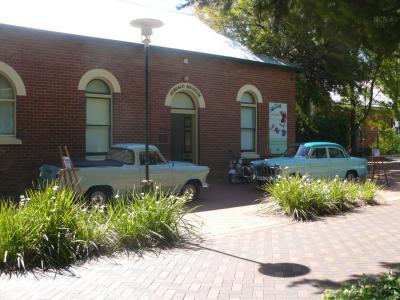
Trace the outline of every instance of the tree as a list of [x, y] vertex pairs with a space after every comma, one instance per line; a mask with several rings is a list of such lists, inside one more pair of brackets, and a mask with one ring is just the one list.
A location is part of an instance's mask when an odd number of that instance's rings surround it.
[[398, 120], [400, 120], [400, 52], [396, 52], [390, 57], [384, 60], [382, 64], [381, 71], [378, 77], [378, 83], [382, 88], [384, 93], [389, 96], [392, 101], [392, 106], [394, 117]]
[[[325, 106], [330, 102], [329, 92], [335, 91], [343, 96], [344, 104], [350, 106], [350, 119], [349, 124], [352, 150], [357, 151], [355, 142], [358, 129], [369, 113], [374, 97], [374, 89], [383, 62], [399, 49], [400, 15], [400, 2], [393, 0], [355, 0], [351, 1], [343, 0], [228, 0], [188, 0], [186, 5], [194, 5], [198, 16], [218, 31], [244, 44], [254, 52], [280, 58], [303, 67], [304, 71], [298, 78], [298, 105], [305, 116], [309, 115], [310, 105]], [[308, 125], [306, 118], [304, 124]], [[311, 129], [312, 124], [308, 124]]]

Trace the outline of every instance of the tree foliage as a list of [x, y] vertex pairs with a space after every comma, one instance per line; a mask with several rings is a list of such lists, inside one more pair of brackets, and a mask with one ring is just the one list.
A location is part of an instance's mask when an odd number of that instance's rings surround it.
[[400, 51], [393, 54], [394, 55], [385, 59], [382, 64], [381, 71], [378, 78], [379, 84], [382, 88], [385, 94], [389, 96], [392, 101], [392, 106], [394, 115], [397, 120], [400, 120]]
[[193, 5], [198, 16], [216, 30], [236, 40], [250, 48], [253, 52], [279, 58], [301, 66], [305, 70], [298, 78], [298, 105], [304, 113], [308, 115], [311, 103], [318, 106], [326, 106], [330, 101], [330, 91], [340, 94], [344, 103], [350, 108], [349, 128], [351, 133], [352, 146], [354, 147], [356, 132], [370, 111], [374, 96], [373, 92], [378, 80], [381, 70], [399, 48], [400, 36], [400, 2], [396, 0], [352, 0], [228, 0], [188, 0], [186, 5]]

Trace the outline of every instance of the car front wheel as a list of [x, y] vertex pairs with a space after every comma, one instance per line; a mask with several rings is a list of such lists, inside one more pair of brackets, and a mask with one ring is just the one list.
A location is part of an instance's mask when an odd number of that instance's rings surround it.
[[104, 203], [108, 202], [111, 197], [111, 193], [112, 194], [107, 188], [103, 187], [93, 187], [88, 191], [86, 195], [86, 199], [92, 204], [97, 204]]
[[198, 197], [200, 193], [200, 189], [199, 185], [193, 182], [189, 182], [185, 184], [181, 190], [181, 195], [190, 195], [189, 198], [189, 200], [196, 200]]

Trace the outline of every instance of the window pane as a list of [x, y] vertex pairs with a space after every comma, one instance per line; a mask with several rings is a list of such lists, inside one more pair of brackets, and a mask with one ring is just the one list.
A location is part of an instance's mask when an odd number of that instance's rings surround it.
[[255, 104], [255, 102], [254, 98], [250, 93], [246, 92], [242, 95], [241, 100], [242, 103]]
[[343, 158], [345, 157], [343, 153], [340, 149], [334, 148], [329, 148], [329, 152], [330, 158]]
[[249, 107], [242, 107], [241, 110], [241, 128], [255, 128], [255, 108]]
[[14, 92], [13, 88], [9, 82], [4, 76], [0, 75], [0, 99], [14, 99]]
[[112, 148], [107, 154], [105, 159], [118, 161], [127, 164], [134, 164], [134, 152], [126, 149]]
[[87, 126], [86, 129], [86, 152], [91, 153], [98, 153], [107, 152], [109, 151], [110, 137], [110, 130], [109, 126]]
[[327, 158], [326, 149], [327, 148], [317, 148], [313, 150], [311, 155], [310, 158]]
[[183, 93], [178, 93], [173, 97], [171, 108], [182, 109], [194, 109], [194, 105], [192, 100], [187, 94]]
[[[164, 160], [161, 157], [158, 152], [153, 151], [149, 151], [149, 165], [154, 165], [165, 164]], [[140, 160], [140, 165], [145, 165], [146, 152], [140, 152], [139, 156]]]
[[89, 82], [86, 88], [86, 92], [88, 93], [105, 94], [110, 94], [110, 92], [109, 88], [106, 83], [100, 80], [91, 80], [93, 81]]
[[0, 101], [0, 134], [7, 135], [11, 135], [15, 134], [14, 121], [14, 102], [10, 102], [6, 101], [7, 102]]
[[244, 151], [254, 151], [254, 141], [255, 143], [254, 134], [254, 130], [252, 129], [241, 129], [241, 150]]
[[110, 99], [92, 98], [87, 98], [86, 119], [86, 120], [87, 125], [109, 125], [111, 124], [110, 119]]

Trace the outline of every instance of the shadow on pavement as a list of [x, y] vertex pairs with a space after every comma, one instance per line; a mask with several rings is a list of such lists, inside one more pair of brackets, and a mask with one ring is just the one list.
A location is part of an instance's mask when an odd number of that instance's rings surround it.
[[293, 263], [263, 263], [250, 259], [225, 252], [215, 249], [203, 246], [197, 244], [193, 244], [196, 248], [214, 252], [235, 258], [249, 262], [254, 263], [260, 265], [258, 270], [261, 274], [273, 277], [285, 278], [302, 276], [308, 274], [311, 270], [310, 268], [304, 265]]
[[[344, 286], [350, 286], [359, 282], [361, 278], [365, 277], [369, 280], [374, 281], [387, 272], [375, 274], [355, 274], [351, 275], [349, 279], [341, 281], [336, 281], [329, 279], [302, 279], [294, 282], [289, 285], [289, 287], [297, 287], [303, 285], [310, 285], [315, 288], [319, 289], [315, 294], [323, 293], [325, 289], [338, 289]], [[400, 263], [380, 262], [380, 265], [385, 268], [392, 271], [394, 273], [400, 273]]]
[[259, 271], [262, 274], [273, 277], [278, 277], [285, 278], [302, 276], [307, 274], [311, 271], [310, 268], [304, 265], [293, 263], [266, 263], [264, 264], [260, 264]]
[[209, 187], [203, 189], [198, 199], [190, 204], [191, 207], [196, 207], [195, 212], [214, 210], [257, 204], [263, 196], [264, 192], [259, 188], [256, 185], [244, 183], [237, 183], [231, 184], [227, 182], [219, 181], [211, 181]]

